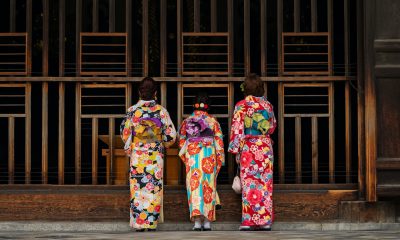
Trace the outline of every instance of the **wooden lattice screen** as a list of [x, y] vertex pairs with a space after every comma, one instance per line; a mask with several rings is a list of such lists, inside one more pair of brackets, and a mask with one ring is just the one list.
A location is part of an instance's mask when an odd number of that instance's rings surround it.
[[79, 71], [80, 75], [118, 75], [127, 76], [127, 33], [80, 33], [80, 58]]
[[332, 75], [331, 45], [329, 34], [324, 32], [312, 33], [306, 33], [284, 32], [282, 35], [282, 43], [281, 70], [281, 75]]
[[27, 33], [0, 33], [0, 75], [28, 75], [28, 57], [29, 51], [28, 53], [27, 38]]
[[212, 33], [198, 32], [194, 33], [184, 32], [182, 35], [181, 58], [182, 60], [180, 68], [182, 72], [182, 75], [227, 75], [231, 72], [229, 46], [229, 34], [220, 32], [216, 33]]

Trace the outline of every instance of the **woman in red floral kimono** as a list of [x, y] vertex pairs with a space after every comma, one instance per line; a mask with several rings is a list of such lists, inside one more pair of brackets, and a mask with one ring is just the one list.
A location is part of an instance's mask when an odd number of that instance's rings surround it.
[[245, 80], [242, 86], [245, 95], [245, 99], [236, 104], [231, 130], [230, 142], [228, 151], [236, 155], [236, 160], [240, 166], [240, 175], [242, 187], [242, 223], [239, 230], [252, 230], [256, 228], [267, 231], [271, 229], [273, 218], [272, 189], [273, 187], [273, 156], [272, 141], [270, 137], [276, 126], [276, 120], [274, 116], [272, 105], [268, 102], [264, 96], [264, 90], [263, 83], [259, 77], [255, 75], [250, 75]]

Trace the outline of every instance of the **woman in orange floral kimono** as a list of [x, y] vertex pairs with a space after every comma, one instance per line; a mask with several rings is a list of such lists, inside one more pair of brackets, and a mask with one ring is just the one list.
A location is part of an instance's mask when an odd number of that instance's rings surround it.
[[217, 198], [216, 187], [216, 179], [221, 167], [224, 163], [224, 158], [223, 137], [220, 126], [216, 119], [207, 113], [208, 107], [208, 97], [203, 93], [196, 97], [197, 101], [194, 105], [194, 110], [193, 114], [183, 121], [182, 125], [179, 132], [179, 142], [180, 150], [179, 154], [186, 167], [186, 171], [187, 175], [186, 180], [187, 192], [190, 214], [190, 219], [195, 222], [193, 230], [199, 231], [202, 229], [206, 231], [211, 229], [210, 222], [215, 221], [215, 210]]
[[236, 155], [236, 160], [240, 166], [240, 175], [242, 187], [242, 222], [240, 230], [251, 230], [255, 228], [267, 231], [271, 229], [273, 218], [272, 190], [273, 186], [273, 156], [272, 141], [270, 137], [276, 126], [276, 120], [274, 116], [272, 105], [263, 97], [264, 93], [263, 83], [257, 75], [250, 75], [242, 85], [246, 98], [236, 104], [231, 130], [230, 143], [228, 151]]
[[162, 195], [163, 181], [162, 183], [164, 150], [175, 142], [176, 131], [167, 111], [154, 100], [156, 95], [156, 85], [153, 79], [149, 78], [145, 78], [140, 84], [139, 89], [141, 100], [136, 104], [128, 109], [128, 112], [121, 125], [121, 134], [122, 138], [125, 143], [125, 150], [130, 157], [130, 226], [138, 231], [143, 231], [147, 229], [150, 231], [156, 229], [162, 206]]

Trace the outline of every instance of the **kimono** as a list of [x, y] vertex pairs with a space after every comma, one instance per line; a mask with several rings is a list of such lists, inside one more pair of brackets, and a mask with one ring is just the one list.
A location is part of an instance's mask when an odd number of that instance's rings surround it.
[[125, 144], [125, 151], [130, 157], [130, 169], [129, 173], [130, 195], [130, 227], [137, 229], [156, 229], [162, 206], [163, 172], [163, 167], [164, 149], [172, 145], [175, 141], [176, 135], [176, 131], [167, 111], [153, 100], [149, 101], [140, 100], [137, 104], [129, 108], [120, 128], [121, 136]]
[[272, 224], [273, 218], [273, 204], [272, 200], [273, 180], [273, 154], [272, 141], [270, 137], [277, 125], [272, 106], [264, 97], [247, 96], [245, 99], [236, 104], [232, 123], [230, 141], [228, 151], [236, 155], [237, 161], [240, 161], [240, 175], [242, 187], [242, 226], [259, 226]]
[[215, 208], [218, 197], [216, 191], [217, 176], [224, 163], [223, 135], [219, 124], [215, 118], [211, 116], [206, 112], [196, 110], [191, 116], [184, 120], [180, 128], [179, 135], [179, 144], [180, 150], [179, 155], [186, 167], [186, 180], [187, 194], [190, 213], [190, 218], [193, 222], [195, 216], [203, 216], [210, 221], [215, 221]]

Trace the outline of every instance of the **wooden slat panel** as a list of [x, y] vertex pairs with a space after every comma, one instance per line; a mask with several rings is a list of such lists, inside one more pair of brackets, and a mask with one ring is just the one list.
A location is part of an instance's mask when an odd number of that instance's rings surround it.
[[15, 118], [13, 117], [9, 117], [8, 120], [8, 182], [9, 184], [13, 184], [14, 182], [15, 168]]
[[80, 184], [81, 180], [81, 87], [80, 82], [76, 83], [75, 94], [75, 184]]
[[312, 182], [313, 184], [317, 184], [318, 182], [318, 118], [315, 116], [311, 118], [311, 127], [312, 135], [311, 133], [312, 139], [311, 143], [312, 145]]
[[31, 180], [31, 128], [31, 95], [32, 87], [30, 83], [27, 83], [25, 89], [25, 115], [26, 113], [25, 122], [25, 184], [30, 184]]
[[49, 141], [48, 134], [48, 123], [49, 125], [48, 118], [48, 99], [49, 89], [48, 82], [43, 82], [42, 85], [42, 147], [41, 152], [42, 156], [42, 169], [41, 167], [42, 173], [42, 184], [47, 184], [48, 180], [48, 143], [49, 145], [48, 139]]
[[[97, 180], [98, 174], [98, 118], [92, 118], [92, 183], [93, 185], [97, 185], [98, 179]], [[113, 137], [109, 138], [112, 139]]]
[[58, 184], [62, 185], [64, 184], [65, 154], [65, 83], [61, 82], [59, 84], [59, 96], [58, 109], [59, 107], [58, 114], [58, 122], [59, 120], [58, 129]]
[[334, 87], [333, 83], [331, 83], [329, 89], [329, 96], [330, 94], [329, 101], [329, 111], [330, 115], [329, 120], [329, 183], [334, 183], [335, 181], [335, 130], [334, 99]]
[[295, 120], [295, 167], [296, 183], [298, 184], [302, 182], [302, 158], [301, 156], [302, 152], [301, 133], [301, 119], [300, 117], [296, 117]]

